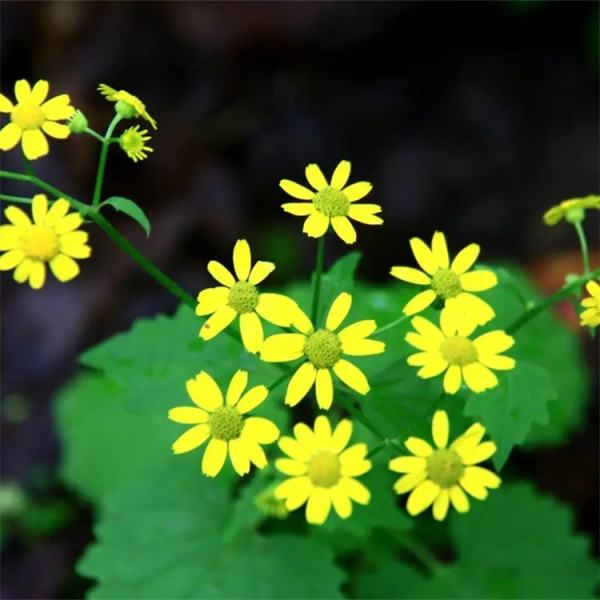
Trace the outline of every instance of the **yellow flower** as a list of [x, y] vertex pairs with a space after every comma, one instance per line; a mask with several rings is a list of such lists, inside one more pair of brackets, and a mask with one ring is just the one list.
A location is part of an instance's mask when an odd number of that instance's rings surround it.
[[259, 317], [279, 326], [286, 327], [291, 324], [299, 308], [295, 301], [282, 294], [268, 293], [261, 293], [257, 287], [276, 267], [272, 262], [258, 261], [251, 269], [251, 252], [247, 240], [238, 240], [233, 251], [233, 262], [237, 281], [231, 272], [219, 262], [213, 260], [208, 263], [208, 271], [221, 286], [204, 289], [199, 293], [196, 314], [200, 316], [211, 315], [200, 329], [200, 337], [205, 340], [211, 340], [224, 329], [239, 315], [241, 335], [244, 346], [250, 353], [256, 353], [261, 347], [264, 337], [263, 327]]
[[421, 351], [408, 357], [407, 361], [409, 365], [419, 367], [418, 376], [422, 378], [432, 378], [445, 371], [443, 382], [444, 390], [449, 394], [454, 394], [459, 390], [463, 378], [468, 387], [474, 392], [479, 393], [498, 385], [497, 377], [491, 369], [502, 370], [509, 370], [515, 367], [515, 359], [500, 354], [514, 345], [514, 339], [503, 331], [497, 330], [486, 333], [471, 341], [469, 337], [475, 329], [473, 322], [463, 320], [459, 314], [445, 307], [440, 313], [440, 329], [429, 321], [419, 316], [414, 317], [411, 322], [417, 332], [408, 332], [405, 338], [407, 342]]
[[576, 198], [563, 201], [549, 209], [543, 216], [545, 224], [551, 226], [558, 224], [563, 218], [570, 222], [578, 222], [584, 219], [586, 209], [600, 209], [600, 196], [596, 195], [591, 195], [581, 198]]
[[414, 456], [401, 456], [390, 460], [389, 467], [392, 471], [405, 474], [394, 484], [394, 490], [400, 495], [412, 490], [407, 502], [407, 509], [410, 515], [415, 516], [432, 506], [433, 517], [440, 522], [446, 517], [450, 502], [458, 513], [466, 513], [469, 509], [469, 501], [465, 492], [479, 500], [484, 500], [488, 494], [488, 489], [497, 489], [501, 483], [501, 479], [492, 471], [475, 465], [489, 459], [496, 451], [496, 445], [490, 441], [481, 442], [486, 430], [480, 423], [474, 424], [448, 447], [449, 431], [449, 423], [447, 413], [439, 409], [434, 415], [432, 422], [432, 437], [436, 447], [435, 449], [426, 441], [420, 438], [410, 437], [405, 441], [405, 445]]
[[380, 341], [367, 339], [377, 328], [375, 320], [365, 320], [354, 323], [335, 333], [350, 311], [352, 299], [349, 293], [340, 293], [333, 302], [326, 319], [325, 328], [316, 329], [307, 316], [299, 308], [293, 325], [301, 333], [286, 333], [273, 335], [266, 339], [260, 353], [260, 358], [268, 362], [285, 362], [303, 358], [304, 362], [290, 379], [284, 402], [292, 407], [302, 400], [316, 382], [316, 396], [319, 407], [325, 410], [330, 408], [333, 398], [332, 370], [341, 381], [360, 394], [367, 394], [371, 388], [363, 372], [341, 356], [362, 356], [383, 353], [386, 345]]
[[211, 438], [203, 454], [202, 471], [206, 476], [215, 477], [221, 471], [228, 454], [234, 469], [241, 477], [249, 472], [251, 463], [261, 470], [268, 463], [261, 445], [270, 444], [277, 440], [280, 434], [278, 428], [270, 420], [260, 417], [245, 417], [248, 413], [258, 406], [267, 398], [268, 390], [264, 385], [256, 386], [245, 392], [248, 382], [248, 372], [239, 369], [230, 380], [225, 401], [218, 385], [210, 375], [203, 371], [187, 381], [186, 386], [188, 394], [197, 407], [177, 407], [169, 411], [169, 419], [178, 423], [193, 425], [175, 441], [172, 447], [174, 453], [178, 454], [188, 452], [195, 449]]
[[153, 152], [153, 149], [145, 144], [152, 138], [148, 135], [148, 131], [140, 128], [138, 124], [125, 130], [119, 138], [119, 144], [123, 151], [135, 162], [145, 159], [147, 157], [147, 153]]
[[44, 80], [39, 80], [32, 88], [26, 80], [22, 79], [16, 82], [14, 90], [17, 103], [15, 106], [6, 96], [0, 94], [0, 113], [9, 113], [11, 121], [0, 130], [0, 149], [6, 151], [11, 149], [21, 142], [23, 152], [27, 159], [34, 160], [48, 154], [49, 148], [47, 140], [44, 133], [54, 138], [63, 139], [69, 137], [70, 131], [68, 126], [57, 121], [67, 119], [73, 115], [75, 110], [70, 104], [70, 98], [66, 93], [45, 101], [49, 90], [49, 83]]
[[585, 309], [580, 315], [580, 322], [581, 326], [597, 327], [600, 323], [600, 286], [598, 282], [590, 281], [586, 284], [586, 288], [590, 295], [589, 297], [584, 298], [581, 302], [582, 307]]
[[434, 232], [430, 249], [421, 239], [415, 237], [410, 240], [411, 249], [422, 271], [409, 267], [394, 266], [391, 270], [391, 275], [401, 280], [418, 285], [427, 286], [428, 289], [418, 294], [407, 303], [403, 310], [405, 314], [412, 315], [422, 311], [439, 298], [444, 304], [462, 312], [465, 318], [472, 319], [479, 325], [483, 325], [494, 317], [495, 313], [487, 303], [470, 292], [478, 292], [490, 289], [497, 284], [497, 277], [493, 272], [486, 270], [469, 271], [475, 263], [480, 251], [479, 245], [471, 244], [462, 249], [450, 263], [445, 236], [440, 232]]
[[310, 237], [318, 238], [324, 235], [331, 223], [334, 230], [345, 243], [350, 244], [356, 242], [356, 232], [349, 218], [368, 225], [381, 225], [383, 221], [377, 214], [381, 212], [381, 206], [374, 204], [352, 204], [368, 195], [372, 188], [371, 183], [362, 181], [345, 187], [350, 175], [351, 163], [344, 160], [339, 163], [334, 172], [329, 184], [317, 164], [309, 164], [305, 170], [307, 180], [316, 192], [290, 180], [282, 179], [279, 185], [285, 192], [297, 199], [311, 201], [286, 203], [282, 205], [284, 211], [297, 216], [307, 216], [302, 230]]
[[365, 505], [370, 502], [370, 491], [355, 478], [368, 472], [373, 464], [367, 459], [367, 445], [361, 442], [345, 449], [352, 435], [352, 423], [348, 420], [341, 420], [332, 434], [330, 422], [324, 415], [316, 417], [313, 431], [303, 423], [296, 424], [294, 428], [295, 438], [282, 437], [279, 442], [280, 449], [289, 457], [276, 460], [275, 465], [278, 470], [290, 477], [275, 488], [275, 496], [285, 500], [285, 508], [290, 511], [297, 509], [306, 503], [306, 518], [309, 523], [319, 525], [325, 522], [332, 506], [338, 515], [344, 520], [352, 514], [352, 501]]
[[7, 207], [4, 212], [7, 219], [11, 224], [0, 226], [0, 251], [6, 251], [0, 258], [0, 271], [15, 269], [14, 278], [19, 284], [29, 280], [29, 284], [34, 290], [43, 287], [46, 275], [46, 262], [59, 282], [69, 281], [79, 274], [79, 265], [72, 259], [84, 259], [90, 257], [91, 249], [87, 244], [88, 234], [78, 229], [82, 223], [82, 218], [79, 213], [68, 213], [69, 203], [63, 199], [56, 200], [48, 210], [47, 197], [41, 193], [33, 197], [32, 206], [33, 223], [25, 212], [14, 206]]
[[144, 103], [136, 96], [124, 90], [117, 90], [105, 84], [98, 85], [98, 91], [110, 101], [116, 102], [118, 107], [122, 108], [121, 114], [127, 118], [136, 117], [140, 117], [148, 121], [155, 130], [157, 129], [156, 121], [151, 117], [147, 111]]

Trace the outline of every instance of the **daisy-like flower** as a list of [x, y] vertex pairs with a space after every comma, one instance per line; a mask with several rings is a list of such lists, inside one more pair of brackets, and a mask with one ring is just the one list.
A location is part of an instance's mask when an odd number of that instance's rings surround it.
[[600, 209], [600, 196], [596, 195], [591, 195], [581, 198], [576, 198], [563, 201], [552, 207], [544, 213], [543, 218], [546, 225], [552, 226], [557, 224], [564, 219], [571, 223], [575, 222], [579, 222], [583, 220], [585, 215], [585, 210], [590, 209]]
[[352, 435], [352, 423], [348, 420], [341, 420], [333, 432], [329, 420], [322, 415], [316, 418], [313, 431], [303, 423], [296, 424], [294, 428], [295, 438], [282, 437], [279, 442], [280, 449], [289, 457], [276, 460], [275, 465], [278, 470], [290, 477], [275, 488], [275, 496], [285, 500], [285, 508], [290, 511], [297, 509], [306, 503], [306, 518], [308, 523], [320, 525], [326, 521], [332, 506], [337, 514], [344, 520], [352, 514], [352, 501], [365, 505], [370, 502], [370, 491], [355, 478], [368, 472], [373, 464], [367, 459], [367, 445], [361, 442], [346, 448]]
[[346, 385], [361, 394], [368, 394], [370, 387], [367, 379], [362, 371], [342, 356], [362, 356], [382, 353], [385, 349], [385, 343], [367, 338], [377, 329], [375, 320], [365, 320], [354, 323], [335, 333], [350, 311], [353, 296], [345, 292], [339, 294], [331, 305], [324, 328], [316, 329], [307, 316], [299, 308], [293, 326], [300, 332], [276, 334], [266, 339], [260, 351], [260, 358], [268, 362], [287, 362], [302, 358], [305, 360], [289, 381], [285, 399], [286, 404], [293, 406], [302, 400], [315, 383], [317, 402], [320, 408], [326, 410], [331, 407], [334, 392], [331, 371]]
[[497, 277], [491, 270], [471, 270], [480, 252], [480, 246], [473, 243], [462, 249], [450, 263], [446, 239], [442, 232], [434, 232], [430, 249], [421, 239], [415, 237], [410, 240], [411, 249], [422, 271], [411, 267], [395, 266], [391, 268], [391, 275], [403, 281], [427, 287], [425, 291], [420, 292], [407, 303], [403, 310], [404, 314], [411, 315], [420, 312], [439, 299], [449, 306], [461, 311], [466, 318], [473, 319], [477, 325], [483, 325], [494, 317], [495, 312], [485, 301], [471, 293], [488, 290], [497, 284]]
[[84, 259], [90, 257], [91, 249], [87, 244], [88, 233], [78, 230], [83, 221], [79, 213], [69, 213], [69, 203], [64, 199], [57, 199], [49, 209], [46, 195], [40, 194], [33, 197], [32, 212], [33, 222], [24, 211], [14, 206], [7, 207], [4, 213], [10, 224], [0, 226], [0, 251], [5, 251], [0, 258], [0, 272], [15, 268], [14, 278], [19, 284], [28, 281], [33, 290], [41, 288], [45, 282], [47, 262], [55, 277], [62, 282], [69, 281], [79, 274], [80, 269], [75, 259]]
[[598, 327], [600, 324], [600, 286], [598, 282], [594, 281], [590, 281], [586, 284], [586, 288], [590, 295], [582, 300], [581, 304], [584, 310], [580, 315], [580, 322], [581, 326]]
[[208, 271], [221, 286], [204, 289], [199, 293], [196, 314], [200, 316], [211, 315], [200, 329], [200, 337], [205, 340], [210, 340], [220, 333], [239, 315], [240, 327], [243, 344], [248, 352], [255, 353], [261, 348], [264, 337], [263, 327], [260, 318], [282, 327], [290, 326], [299, 308], [295, 301], [285, 295], [272, 293], [261, 293], [257, 286], [276, 268], [272, 262], [258, 261], [251, 267], [251, 250], [246, 240], [238, 240], [233, 251], [233, 263], [237, 280], [229, 270], [220, 263], [213, 260], [208, 263]]
[[481, 442], [486, 430], [480, 423], [474, 424], [448, 447], [449, 435], [449, 421], [446, 411], [437, 410], [432, 421], [432, 437], [435, 445], [435, 449], [426, 441], [420, 438], [410, 437], [405, 441], [405, 445], [414, 456], [402, 456], [392, 459], [389, 464], [390, 470], [403, 474], [394, 485], [395, 493], [402, 494], [411, 491], [407, 503], [407, 512], [414, 517], [433, 505], [432, 511], [435, 519], [441, 521], [446, 517], [450, 503], [459, 514], [469, 511], [469, 501], [466, 493], [479, 500], [484, 500], [488, 495], [488, 489], [497, 489], [501, 483], [501, 479], [492, 471], [476, 465], [490, 458], [496, 451], [496, 445], [490, 441]]
[[364, 197], [372, 190], [372, 184], [364, 181], [355, 183], [346, 187], [351, 171], [351, 162], [343, 160], [339, 163], [334, 172], [330, 182], [326, 180], [320, 168], [315, 164], [309, 164], [305, 170], [306, 177], [313, 190], [286, 179], [281, 180], [279, 184], [284, 191], [295, 198], [309, 202], [294, 202], [281, 205], [284, 211], [297, 216], [307, 216], [302, 230], [310, 237], [319, 238], [325, 234], [330, 224], [339, 237], [347, 244], [356, 242], [356, 232], [349, 218], [367, 225], [380, 225], [384, 221], [377, 215], [382, 209], [378, 204], [353, 204]]
[[155, 130], [157, 129], [156, 121], [147, 112], [145, 104], [136, 96], [124, 90], [116, 90], [106, 84], [99, 84], [98, 91], [110, 101], [116, 102], [116, 110], [125, 118], [140, 117], [148, 121]]
[[421, 351], [406, 358], [409, 365], [419, 367], [418, 376], [422, 378], [433, 378], [444, 372], [443, 387], [447, 394], [455, 394], [459, 389], [463, 380], [473, 392], [479, 393], [498, 385], [497, 377], [492, 370], [509, 370], [515, 367], [515, 359], [500, 354], [513, 346], [515, 340], [500, 329], [486, 333], [473, 340], [468, 339], [476, 327], [472, 321], [464, 320], [461, 315], [446, 307], [440, 314], [440, 328], [424, 318], [419, 316], [414, 317], [411, 322], [416, 331], [407, 333], [405, 340]]
[[189, 397], [198, 407], [177, 407], [169, 411], [169, 419], [181, 424], [194, 425], [175, 441], [172, 447], [174, 453], [179, 454], [191, 451], [210, 440], [204, 452], [202, 463], [202, 473], [212, 478], [219, 474], [226, 460], [228, 454], [234, 469], [241, 477], [249, 472], [251, 463], [261, 470], [268, 463], [261, 445], [274, 443], [278, 438], [280, 433], [276, 425], [269, 420], [261, 417], [246, 417], [248, 413], [258, 406], [267, 398], [268, 390], [264, 385], [255, 386], [245, 392], [248, 382], [248, 372], [239, 369], [232, 378], [227, 389], [225, 401], [218, 385], [210, 375], [203, 371], [185, 383]]
[[4, 126], [0, 132], [0, 149], [4, 151], [12, 149], [21, 141], [22, 150], [27, 159], [34, 160], [48, 154], [49, 148], [45, 133], [53, 138], [64, 139], [69, 136], [70, 130], [68, 126], [57, 121], [67, 119], [73, 115], [75, 110], [71, 105], [69, 96], [65, 93], [46, 101], [50, 85], [44, 80], [39, 80], [32, 88], [26, 80], [22, 79], [15, 83], [14, 93], [17, 103], [13, 104], [6, 96], [0, 94], [0, 113], [9, 113], [11, 122]]
[[119, 139], [119, 144], [122, 150], [135, 162], [145, 159], [149, 153], [153, 152], [152, 148], [145, 144], [152, 138], [148, 135], [148, 131], [144, 129], [140, 129], [140, 125], [136, 125], [125, 130], [121, 135]]

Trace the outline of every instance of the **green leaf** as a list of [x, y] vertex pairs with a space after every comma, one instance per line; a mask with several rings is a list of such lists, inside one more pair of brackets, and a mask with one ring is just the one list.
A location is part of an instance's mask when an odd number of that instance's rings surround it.
[[140, 225], [148, 237], [150, 236], [151, 226], [150, 222], [141, 207], [131, 199], [114, 196], [116, 197], [111, 197], [101, 203], [104, 205], [109, 205], [116, 209], [117, 211], [125, 213]]
[[241, 535], [227, 543], [223, 543], [223, 532], [231, 516], [232, 504], [226, 491], [217, 481], [190, 475], [185, 468], [175, 468], [135, 483], [111, 499], [103, 512], [96, 531], [98, 542], [87, 551], [79, 566], [79, 571], [84, 575], [98, 580], [98, 586], [91, 591], [90, 598], [274, 598], [339, 598], [344, 573], [334, 565], [332, 552], [311, 538], [292, 535]]
[[451, 533], [456, 545], [456, 560], [450, 564], [442, 566], [428, 576], [406, 563], [391, 561], [378, 564], [374, 569], [361, 572], [356, 577], [353, 588], [353, 596], [360, 598], [516, 598], [537, 598], [554, 599], [591, 598], [598, 581], [598, 566], [590, 556], [590, 543], [585, 537], [573, 533], [573, 520], [570, 510], [552, 499], [542, 496], [525, 484], [518, 484], [494, 490], [484, 502], [475, 502], [467, 515], [451, 514]]

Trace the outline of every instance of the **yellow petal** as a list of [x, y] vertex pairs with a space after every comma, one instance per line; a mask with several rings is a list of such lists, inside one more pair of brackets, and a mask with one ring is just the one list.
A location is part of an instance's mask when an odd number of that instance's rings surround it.
[[427, 338], [434, 340], [440, 344], [444, 341], [445, 337], [441, 330], [434, 324], [423, 317], [418, 316], [410, 320], [411, 324], [418, 332], [418, 333]]
[[402, 473], [419, 473], [425, 471], [427, 467], [427, 462], [425, 458], [416, 456], [401, 456], [393, 459], [389, 462], [389, 469], [395, 472]]
[[328, 516], [331, 508], [331, 496], [329, 490], [321, 487], [313, 487], [310, 493], [306, 507], [306, 516], [307, 522], [311, 524], [320, 525], [324, 523]]
[[29, 101], [31, 93], [31, 88], [29, 83], [24, 79], [16, 81], [14, 89], [15, 96], [18, 102], [21, 103]]
[[447, 300], [446, 301], [445, 307], [451, 310], [457, 314], [459, 320], [458, 322], [461, 333], [458, 334], [468, 336], [475, 329], [477, 325], [484, 325], [494, 317], [495, 313], [491, 306], [479, 297], [467, 292], [463, 292], [456, 296]]
[[35, 160], [47, 154], [49, 150], [48, 142], [41, 130], [37, 129], [23, 130], [22, 139], [22, 146], [25, 156], [30, 160]]
[[29, 277], [33, 262], [30, 258], [26, 258], [18, 264], [14, 271], [13, 276], [14, 280], [19, 283], [24, 283]]
[[443, 521], [447, 514], [449, 506], [449, 493], [447, 489], [442, 489], [440, 493], [434, 502], [433, 507], [433, 517], [438, 521]]
[[0, 94], [0, 113], [10, 113], [14, 109], [14, 105], [13, 104], [7, 97], [2, 94]]
[[285, 499], [286, 508], [290, 511], [294, 510], [305, 504], [309, 496], [312, 486], [308, 477], [304, 476], [289, 478], [277, 486], [274, 493], [277, 498]]
[[294, 300], [282, 294], [268, 293], [260, 293], [259, 300], [255, 310], [261, 317], [270, 322], [281, 327], [289, 327], [297, 316], [298, 306]]
[[275, 265], [271, 262], [263, 261], [257, 261], [254, 265], [250, 273], [249, 280], [253, 285], [257, 285], [260, 283], [275, 269]]
[[342, 344], [360, 340], [372, 334], [377, 328], [376, 321], [370, 319], [368, 320], [362, 320], [354, 323], [346, 327], [339, 332], [338, 336]]
[[484, 354], [480, 354], [478, 360], [482, 365], [491, 369], [502, 370], [509, 370], [515, 368], [516, 361], [512, 358], [505, 356], [500, 355]]
[[68, 138], [71, 132], [68, 126], [63, 124], [51, 121], [45, 121], [41, 127], [44, 132], [51, 137], [58, 139], [64, 139]]
[[44, 112], [47, 119], [52, 120], [68, 119], [74, 114], [75, 110], [70, 104], [70, 97], [66, 94], [62, 94], [51, 99], [42, 104], [41, 108]]
[[462, 490], [458, 485], [455, 485], [450, 488], [449, 492], [450, 500], [452, 504], [457, 512], [462, 513], [466, 513], [469, 509], [469, 502], [467, 497]]
[[342, 343], [342, 353], [351, 356], [363, 356], [379, 354], [384, 352], [386, 347], [384, 342], [376, 340], [355, 339], [348, 342]]
[[456, 256], [452, 262], [451, 269], [455, 274], [461, 275], [471, 268], [476, 261], [480, 251], [479, 245], [473, 243], [462, 249]]
[[49, 83], [45, 80], [40, 80], [35, 83], [32, 89], [30, 99], [34, 104], [41, 105], [47, 97], [49, 89]]
[[236, 311], [232, 308], [228, 306], [223, 306], [213, 313], [202, 326], [200, 330], [200, 337], [207, 341], [214, 338], [216, 336], [228, 326], [234, 320], [237, 315]]
[[369, 503], [371, 495], [368, 489], [361, 483], [355, 479], [346, 477], [342, 477], [338, 483], [339, 488], [348, 496], [357, 503], [365, 505]]
[[506, 351], [514, 345], [514, 338], [499, 330], [495, 330], [484, 334], [475, 339], [474, 343], [479, 353], [483, 355], [496, 354]]
[[49, 265], [52, 272], [57, 279], [62, 282], [66, 282], [72, 279], [78, 275], [80, 271], [78, 263], [68, 256], [63, 254], [59, 254], [49, 261]]
[[443, 382], [443, 386], [446, 393], [451, 394], [455, 394], [460, 388], [462, 379], [461, 374], [461, 370], [459, 366], [455, 365], [451, 365], [446, 372]]
[[425, 273], [416, 269], [408, 267], [395, 266], [391, 268], [390, 274], [397, 279], [418, 285], [429, 285], [431, 282], [431, 278]]
[[449, 267], [449, 258], [446, 240], [444, 234], [436, 231], [432, 238], [432, 242], [431, 249], [439, 268], [446, 269]]
[[465, 468], [464, 474], [469, 478], [477, 481], [478, 483], [487, 488], [495, 489], [499, 487], [501, 483], [501, 479], [494, 473], [488, 469], [476, 466], [469, 466]]
[[312, 187], [318, 191], [326, 187], [328, 187], [328, 183], [321, 170], [318, 165], [314, 164], [309, 164], [305, 169], [305, 174], [307, 180]]
[[337, 487], [332, 488], [330, 492], [333, 507], [336, 512], [340, 518], [345, 519], [350, 517], [352, 513], [352, 504], [348, 496], [336, 486]]
[[288, 437], [283, 437], [279, 439], [278, 444], [282, 451], [297, 462], [307, 462], [311, 454], [311, 449], [306, 448], [295, 439]]
[[340, 190], [345, 186], [349, 178], [351, 170], [351, 163], [343, 159], [337, 166], [332, 176], [331, 181], [331, 186]]
[[486, 441], [478, 445], [477, 447], [464, 457], [463, 461], [465, 465], [472, 465], [477, 464], [484, 461], [488, 459], [495, 454], [497, 448], [495, 443], [490, 441]]
[[372, 188], [372, 184], [368, 182], [362, 181], [353, 184], [343, 189], [343, 192], [350, 202], [354, 202], [359, 200], [363, 198], [371, 192]]
[[431, 506], [431, 505], [440, 493], [440, 486], [429, 480], [425, 480], [418, 485], [411, 493], [407, 502], [407, 511], [412, 516], [416, 516]]
[[333, 369], [338, 378], [350, 388], [363, 395], [367, 394], [369, 392], [370, 388], [367, 378], [360, 369], [345, 359], [341, 359], [334, 365]]
[[227, 405], [234, 406], [237, 404], [248, 383], [248, 372], [239, 368], [232, 378], [229, 384], [226, 394], [226, 401]]
[[59, 198], [52, 204], [48, 212], [46, 219], [46, 225], [55, 225], [63, 219], [67, 214], [69, 210], [70, 206], [69, 202], [63, 198]]
[[393, 487], [394, 491], [398, 494], [403, 494], [413, 489], [423, 481], [427, 476], [427, 472], [424, 470], [419, 472], [411, 473], [404, 475], [398, 479], [395, 483]]
[[305, 463], [290, 459], [286, 458], [280, 458], [275, 461], [275, 465], [276, 469], [285, 475], [293, 477], [305, 475], [307, 472], [307, 466]]
[[488, 368], [478, 363], [473, 363], [463, 367], [462, 374], [466, 384], [473, 392], [479, 393], [497, 386], [498, 384], [498, 380], [495, 374]]
[[250, 462], [246, 445], [242, 438], [238, 438], [229, 441], [228, 447], [230, 460], [234, 469], [238, 475], [243, 476], [247, 474], [250, 470]]
[[334, 230], [343, 241], [347, 244], [352, 244], [356, 242], [357, 236], [354, 227], [350, 221], [346, 216], [336, 216], [331, 218], [331, 223]]
[[348, 443], [351, 437], [353, 428], [352, 422], [348, 419], [344, 419], [339, 422], [332, 435], [331, 444], [331, 451], [337, 454], [341, 453]]
[[82, 224], [83, 220], [79, 213], [72, 213], [67, 215], [59, 221], [54, 225], [56, 233], [60, 235], [68, 233], [75, 230]]
[[10, 150], [15, 147], [20, 140], [22, 135], [22, 130], [14, 123], [10, 122], [3, 127], [0, 131], [0, 150], [6, 151]]
[[280, 432], [277, 426], [271, 421], [265, 418], [259, 417], [249, 417], [244, 422], [243, 437], [249, 437], [258, 444], [270, 444], [274, 442], [279, 438]]
[[314, 437], [316, 445], [321, 449], [329, 449], [331, 444], [332, 429], [328, 418], [324, 415], [320, 415], [315, 419], [314, 428]]
[[223, 466], [227, 456], [228, 446], [226, 441], [212, 438], [209, 443], [204, 453], [202, 463], [202, 471], [206, 476], [213, 477], [219, 474]]
[[260, 358], [265, 361], [270, 362], [285, 362], [297, 359], [303, 356], [306, 336], [302, 334], [276, 334], [269, 337], [265, 340], [260, 352]]
[[439, 375], [448, 368], [448, 362], [438, 353], [434, 354], [430, 353], [426, 364], [417, 372], [418, 376], [425, 379], [435, 377]]
[[[286, 203], [280, 206], [284, 211], [290, 214], [297, 216], [307, 216], [315, 211], [314, 203], [302, 202], [300, 203]], [[312, 197], [313, 193], [314, 192], [310, 192]]]
[[316, 376], [316, 370], [313, 364], [307, 361], [299, 367], [292, 377], [288, 385], [285, 400], [285, 405], [294, 406], [304, 398], [315, 382]]
[[86, 243], [88, 239], [88, 235], [87, 232], [81, 231], [74, 231], [67, 233], [60, 236], [60, 252], [74, 258], [83, 259], [88, 258], [91, 254], [91, 248]]
[[28, 227], [32, 225], [31, 221], [25, 212], [19, 208], [14, 206], [8, 206], [5, 210], [5, 215], [8, 220], [14, 225], [18, 227]]
[[177, 407], [169, 410], [168, 417], [172, 421], [183, 424], [196, 424], [208, 422], [209, 416], [207, 412], [201, 409], [193, 407]]
[[227, 305], [229, 293], [229, 288], [222, 286], [217, 286], [219, 287], [206, 288], [199, 293], [197, 298], [198, 304], [195, 311], [198, 316], [205, 316], [213, 313], [219, 309]]
[[438, 448], [446, 448], [448, 442], [449, 432], [449, 422], [447, 413], [443, 410], [437, 410], [433, 416], [432, 425], [432, 435], [434, 442]]
[[493, 287], [498, 283], [496, 274], [492, 271], [476, 270], [460, 275], [460, 285], [464, 290], [472, 292], [478, 292], [487, 290]]
[[246, 440], [246, 445], [249, 459], [257, 468], [262, 469], [267, 465], [267, 459], [264, 451], [259, 444], [255, 443], [250, 443]]
[[313, 451], [317, 449], [316, 441], [314, 433], [312, 429], [303, 423], [298, 423], [293, 427], [294, 434], [296, 438], [301, 445], [308, 450]]
[[303, 227], [303, 232], [307, 234], [309, 237], [318, 238], [325, 234], [329, 225], [329, 218], [319, 212], [316, 211], [311, 214], [308, 217], [305, 221]]
[[333, 383], [329, 369], [318, 369], [316, 375], [316, 397], [318, 406], [324, 410], [328, 410], [331, 406], [333, 398]]
[[32, 261], [29, 273], [29, 284], [32, 289], [38, 289], [42, 288], [45, 282], [46, 274], [46, 267], [44, 262], [36, 260]]
[[410, 452], [419, 457], [428, 457], [433, 453], [433, 449], [431, 445], [423, 439], [415, 437], [409, 437], [404, 443]]
[[279, 183], [280, 187], [288, 194], [295, 198], [303, 200], [312, 200], [316, 194], [313, 191], [297, 183], [290, 180], [283, 179]]
[[403, 313], [407, 315], [413, 315], [422, 311], [433, 303], [438, 295], [431, 289], [429, 289], [419, 293], [410, 300], [403, 308]]
[[370, 471], [372, 467], [371, 461], [362, 459], [364, 460], [359, 460], [349, 461], [341, 465], [341, 475], [344, 477], [357, 477], [362, 475]]
[[257, 353], [262, 346], [264, 338], [263, 327], [258, 315], [254, 311], [252, 312], [244, 313], [240, 315], [240, 327], [241, 335], [244, 346], [247, 351], [253, 354]]
[[223, 405], [223, 399], [221, 391], [214, 379], [207, 373], [202, 371], [193, 378], [186, 381], [186, 389], [189, 396], [195, 404], [204, 410], [212, 412]]
[[210, 434], [210, 429], [208, 424], [199, 424], [189, 429], [178, 438], [172, 445], [172, 449], [175, 454], [179, 454], [188, 452], [196, 448], [205, 442], [208, 438]]
[[[443, 333], [447, 337], [455, 336], [462, 325], [461, 314], [446, 306], [440, 313], [440, 327]], [[460, 335], [469, 335], [465, 333], [460, 333]]]
[[22, 234], [22, 230], [14, 225], [0, 225], [0, 251], [11, 250], [20, 246], [20, 238]]
[[268, 388], [263, 385], [259, 385], [252, 388], [244, 394], [237, 404], [237, 409], [240, 414], [246, 414], [261, 404], [268, 397]]
[[0, 271], [4, 271], [12, 269], [16, 267], [25, 257], [25, 253], [19, 248], [9, 250], [0, 257]]
[[352, 296], [348, 293], [342, 292], [334, 300], [329, 310], [326, 321], [326, 328], [331, 331], [337, 329], [345, 318], [346, 318], [350, 310], [352, 303]]
[[413, 366], [422, 366], [432, 359], [432, 355], [438, 355], [441, 344], [441, 342], [433, 338], [431, 338], [412, 332], [408, 332], [405, 337], [405, 340], [411, 345], [423, 352], [408, 357], [407, 362]]
[[249, 245], [246, 240], [238, 240], [234, 246], [233, 255], [233, 262], [236, 275], [239, 281], [247, 281], [250, 273], [251, 263], [251, 253]]
[[351, 204], [347, 216], [358, 222], [369, 225], [380, 225], [383, 223], [383, 219], [375, 214], [381, 212], [382, 210], [380, 206], [375, 204]]
[[217, 281], [222, 285], [227, 287], [231, 287], [235, 284], [235, 280], [233, 276], [229, 270], [217, 261], [212, 260], [207, 264], [207, 269], [212, 276]]
[[588, 292], [591, 296], [595, 298], [600, 299], [600, 286], [597, 282], [592, 280], [593, 281], [589, 281], [586, 285], [586, 288]]
[[438, 262], [429, 247], [420, 239], [415, 237], [410, 240], [410, 245], [416, 260], [422, 270], [431, 275], [435, 273], [439, 267]]
[[35, 224], [44, 224], [45, 220], [48, 210], [48, 202], [46, 196], [43, 194], [37, 194], [33, 197], [32, 204], [32, 213], [33, 219]]
[[368, 452], [368, 446], [364, 443], [357, 443], [342, 452], [339, 457], [340, 463], [343, 465], [351, 465], [357, 462], [361, 462], [365, 460]]

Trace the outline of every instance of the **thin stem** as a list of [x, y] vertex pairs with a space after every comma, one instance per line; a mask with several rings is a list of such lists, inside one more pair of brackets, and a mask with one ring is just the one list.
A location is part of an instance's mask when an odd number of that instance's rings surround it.
[[24, 197], [20, 196], [16, 196], [5, 194], [1, 194], [0, 192], [0, 200], [5, 200], [3, 201], [11, 202], [27, 204], [31, 204], [32, 202], [32, 198]]
[[590, 268], [589, 251], [586, 236], [581, 221], [575, 221], [573, 224], [577, 233], [581, 247], [583, 264], [584, 274], [588, 274], [590, 272]]
[[294, 369], [290, 369], [284, 373], [276, 380], [270, 384], [266, 386], [270, 393], [272, 391], [287, 380], [288, 379], [289, 379], [294, 372]]
[[93, 137], [102, 143], [104, 143], [104, 138], [98, 133], [92, 129], [87, 127], [84, 131], [84, 132]]
[[95, 184], [93, 195], [92, 204], [93, 208], [97, 208], [100, 201], [100, 199], [106, 164], [108, 150], [110, 145], [110, 139], [115, 128], [122, 119], [121, 115], [116, 114], [110, 123], [103, 138]]
[[407, 320], [409, 317], [409, 315], [403, 315], [398, 318], [383, 326], [377, 329], [372, 335], [377, 335], [383, 332], [393, 328]]
[[440, 562], [430, 551], [427, 547], [407, 533], [403, 533], [397, 537], [399, 543], [432, 573], [438, 572], [441, 566], [442, 566]]
[[321, 282], [323, 267], [324, 252], [325, 234], [318, 239], [316, 266], [314, 274], [313, 287], [313, 295], [311, 315], [311, 320], [315, 328], [317, 328], [317, 321], [319, 305]]
[[513, 334], [535, 317], [554, 304], [569, 297], [575, 291], [589, 281], [600, 277], [600, 268], [588, 273], [574, 280], [553, 294], [545, 298], [537, 304], [531, 307], [510, 325], [506, 330], [508, 334]]

